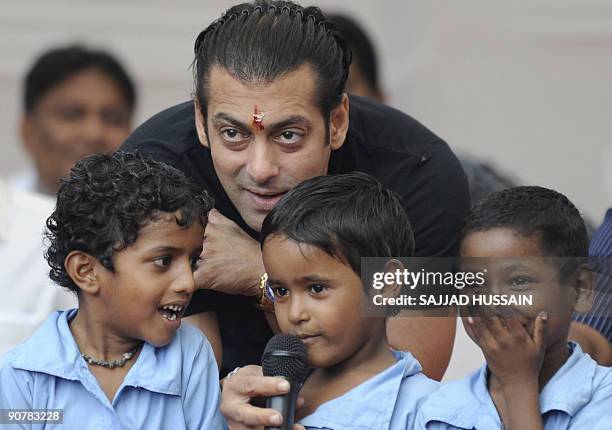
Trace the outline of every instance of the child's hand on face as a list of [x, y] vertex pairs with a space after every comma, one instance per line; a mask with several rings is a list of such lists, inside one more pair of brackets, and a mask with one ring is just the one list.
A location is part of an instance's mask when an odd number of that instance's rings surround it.
[[479, 346], [485, 356], [489, 368], [504, 388], [527, 383], [537, 383], [545, 351], [545, 340], [548, 320], [546, 312], [541, 312], [534, 321], [532, 335], [517, 317], [487, 314], [477, 317], [468, 316], [466, 330]]

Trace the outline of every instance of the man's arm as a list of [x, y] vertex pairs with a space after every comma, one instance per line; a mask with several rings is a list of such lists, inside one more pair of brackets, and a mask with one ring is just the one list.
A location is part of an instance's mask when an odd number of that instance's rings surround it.
[[212, 311], [197, 314], [184, 318], [185, 321], [200, 329], [208, 340], [212, 347], [217, 364], [218, 370], [220, 370], [222, 366], [222, 345], [219, 326], [216, 313]]
[[387, 336], [390, 346], [396, 350], [409, 351], [420, 362], [424, 374], [437, 381], [441, 380], [448, 366], [453, 349], [456, 326], [456, 313], [455, 309], [448, 309], [449, 316], [410, 316], [401, 314], [387, 321]]
[[197, 288], [216, 291], [227, 294], [234, 294], [255, 297], [259, 294], [259, 278], [265, 272], [259, 243], [248, 235], [235, 223], [221, 214], [221, 213], [214, 209], [209, 212], [203, 245], [202, 259], [195, 273], [196, 284]]

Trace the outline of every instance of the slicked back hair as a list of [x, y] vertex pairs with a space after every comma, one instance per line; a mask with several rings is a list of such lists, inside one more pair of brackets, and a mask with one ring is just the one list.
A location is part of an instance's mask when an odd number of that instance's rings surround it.
[[346, 41], [317, 7], [303, 7], [289, 1], [258, 0], [252, 3], [244, 3], [232, 7], [199, 34], [194, 45], [195, 57], [193, 66], [195, 93], [205, 119], [207, 112], [207, 101], [210, 89], [209, 77], [212, 67], [220, 66], [241, 82], [256, 84], [267, 84], [305, 65], [309, 65], [315, 73], [315, 101], [321, 109], [326, 125], [329, 126], [329, 114], [341, 101], [351, 61], [351, 51]]

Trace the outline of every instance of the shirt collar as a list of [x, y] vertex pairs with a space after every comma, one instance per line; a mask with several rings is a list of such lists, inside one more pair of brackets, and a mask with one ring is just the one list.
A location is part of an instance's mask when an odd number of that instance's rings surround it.
[[343, 395], [322, 404], [310, 415], [301, 419], [298, 423], [309, 428], [316, 428], [351, 429], [355, 428], [355, 423], [359, 423], [359, 428], [388, 428], [395, 408], [395, 401], [398, 397], [401, 384], [404, 379], [420, 372], [422, 369], [418, 361], [409, 352], [392, 351], [398, 362], [387, 369], [350, 390]]
[[589, 402], [594, 388], [593, 385], [594, 378], [597, 371], [597, 363], [588, 355], [583, 352], [579, 345], [573, 342], [569, 342], [571, 354], [563, 365], [550, 380], [543, 389], [540, 395], [540, 409], [543, 414], [553, 410], [559, 410], [573, 416]]
[[[473, 373], [467, 378], [444, 385], [439, 390], [432, 401], [427, 403], [424, 414], [427, 420], [441, 421], [459, 428], [471, 429], [476, 428], [488, 428], [495, 422], [500, 423], [499, 416], [487, 388], [488, 369], [486, 365]], [[573, 416], [589, 402], [593, 389], [593, 381], [597, 368], [597, 363], [581, 350], [580, 346], [569, 341], [570, 355], [564, 364], [555, 374], [542, 390], [539, 397], [541, 414], [556, 410]]]
[[[29, 371], [39, 372], [70, 380], [78, 380], [82, 382], [90, 378], [91, 373], [79, 350], [69, 327], [69, 323], [76, 315], [78, 309], [54, 312], [28, 340], [14, 351], [13, 367]], [[145, 342], [136, 362], [126, 376], [122, 385], [144, 388], [148, 390], [164, 394], [181, 395], [181, 370], [182, 356], [178, 332], [171, 342], [166, 347], [156, 348]]]

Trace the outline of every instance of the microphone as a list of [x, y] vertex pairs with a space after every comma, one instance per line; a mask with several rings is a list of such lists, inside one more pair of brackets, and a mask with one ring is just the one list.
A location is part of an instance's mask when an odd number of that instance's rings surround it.
[[294, 422], [295, 408], [298, 394], [306, 375], [308, 369], [307, 364], [307, 353], [306, 348], [302, 341], [297, 337], [291, 335], [277, 334], [269, 340], [265, 348], [262, 359], [263, 375], [268, 376], [282, 377], [290, 383], [290, 390], [286, 395], [269, 397], [266, 401], [266, 407], [271, 408], [279, 412], [283, 418], [283, 424], [279, 427], [265, 427], [266, 430], [292, 430]]

